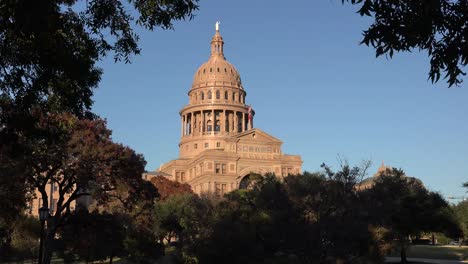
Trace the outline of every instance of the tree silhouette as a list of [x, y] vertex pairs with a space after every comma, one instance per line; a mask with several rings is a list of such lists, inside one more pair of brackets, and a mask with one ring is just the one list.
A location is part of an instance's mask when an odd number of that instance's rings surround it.
[[422, 0], [400, 1], [372, 0], [342, 0], [343, 3], [347, 2], [360, 7], [358, 13], [362, 16], [374, 17], [374, 22], [363, 33], [364, 37], [361, 43], [376, 49], [376, 56], [386, 55], [391, 58], [395, 52], [410, 52], [414, 50], [426, 51], [430, 59], [430, 65], [429, 78], [433, 83], [439, 80], [442, 72], [444, 72], [449, 86], [462, 84], [462, 78], [466, 73], [461, 70], [468, 62], [468, 4], [466, 0]]

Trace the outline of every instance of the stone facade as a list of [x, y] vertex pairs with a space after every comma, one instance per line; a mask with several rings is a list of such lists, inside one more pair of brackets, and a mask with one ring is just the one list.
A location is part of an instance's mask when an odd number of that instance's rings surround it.
[[302, 160], [300, 156], [283, 154], [281, 148], [282, 142], [278, 139], [253, 126], [254, 111], [246, 102], [246, 94], [239, 74], [235, 67], [224, 58], [224, 42], [218, 27], [211, 42], [211, 55], [208, 61], [200, 66], [195, 74], [192, 86], [188, 93], [189, 103], [180, 111], [181, 121], [181, 139], [179, 145], [179, 159], [173, 160], [161, 166], [156, 173], [164, 173], [168, 178], [183, 183], [188, 183], [196, 193], [213, 192], [221, 195], [230, 191], [247, 186], [250, 173], [262, 174], [273, 173], [279, 177], [301, 173]]

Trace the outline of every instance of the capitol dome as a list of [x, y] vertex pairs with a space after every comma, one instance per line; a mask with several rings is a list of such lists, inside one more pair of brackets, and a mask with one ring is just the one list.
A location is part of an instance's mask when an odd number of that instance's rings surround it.
[[212, 86], [226, 86], [236, 88], [243, 89], [241, 81], [240, 75], [235, 67], [225, 59], [223, 51], [224, 42], [222, 37], [218, 30], [217, 30], [211, 41], [211, 55], [208, 61], [201, 65], [195, 73], [192, 85], [192, 89], [194, 89]]

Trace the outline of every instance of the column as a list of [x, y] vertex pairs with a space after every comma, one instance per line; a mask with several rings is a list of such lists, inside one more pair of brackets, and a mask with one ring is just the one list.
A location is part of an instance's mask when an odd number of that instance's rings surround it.
[[183, 136], [187, 135], [186, 134], [186, 115], [183, 115]]
[[234, 129], [235, 133], [238, 133], [238, 118], [237, 111], [234, 111], [234, 122], [235, 126], [234, 124]]
[[242, 112], [242, 132], [246, 131], [245, 130], [245, 114], [246, 113]]
[[215, 131], [216, 118], [215, 117], [215, 111], [213, 108], [212, 112], [212, 116], [211, 120], [212, 122], [211, 135], [214, 135]]
[[183, 115], [181, 115], [181, 138], [183, 135], [183, 123], [184, 125], [183, 119]]
[[223, 131], [225, 135], [227, 131], [226, 130], [226, 111], [225, 109], [223, 110], [221, 125], [221, 129], [222, 127], [221, 131]]
[[195, 123], [194, 116], [194, 112], [191, 112], [191, 117], [190, 122], [191, 120], [190, 125], [190, 133], [192, 137], [194, 133], [194, 121]]
[[201, 132], [201, 135], [203, 135], [205, 126], [205, 116], [203, 110], [201, 110], [201, 124], [200, 128]]
[[230, 112], [230, 122], [231, 126], [230, 127], [230, 132], [235, 132], [234, 117], [234, 110], [231, 114]]

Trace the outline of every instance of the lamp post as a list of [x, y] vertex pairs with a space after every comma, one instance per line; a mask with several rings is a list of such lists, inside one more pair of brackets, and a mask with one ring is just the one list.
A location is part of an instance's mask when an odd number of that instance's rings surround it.
[[41, 264], [43, 263], [43, 249], [44, 231], [45, 221], [46, 221], [49, 215], [49, 209], [50, 208], [42, 206], [44, 207], [39, 208], [39, 218], [41, 222], [40, 242], [39, 249], [39, 256], [38, 263]]

